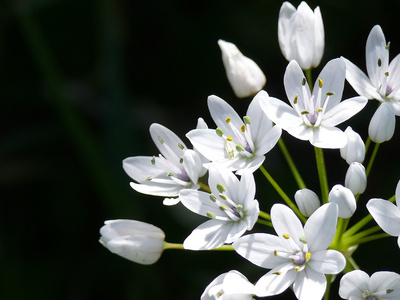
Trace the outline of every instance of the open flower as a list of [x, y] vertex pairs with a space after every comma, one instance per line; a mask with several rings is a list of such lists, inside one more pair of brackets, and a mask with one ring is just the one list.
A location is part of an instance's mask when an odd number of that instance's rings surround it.
[[254, 95], [262, 89], [266, 82], [266, 78], [263, 72], [255, 62], [241, 53], [235, 44], [221, 40], [218, 40], [218, 44], [222, 52], [222, 58], [228, 80], [236, 96], [240, 98], [248, 97]]
[[285, 90], [291, 106], [278, 99], [268, 96], [265, 92], [261, 91], [256, 97], [261, 96], [263, 100], [260, 104], [267, 116], [276, 124], [293, 136], [301, 140], [307, 140], [316, 147], [323, 148], [341, 148], [345, 146], [347, 142], [346, 134], [335, 126], [347, 120], [360, 111], [367, 104], [367, 98], [360, 96], [341, 101], [345, 77], [345, 64], [343, 60], [339, 59], [334, 59], [329, 61], [320, 74], [311, 93], [306, 79], [299, 65], [296, 61], [291, 61], [287, 67], [284, 77]]
[[400, 249], [400, 180], [397, 185], [395, 193], [396, 205], [387, 200], [375, 198], [369, 200], [367, 204], [367, 208], [370, 213], [374, 219], [382, 229], [382, 230], [391, 235], [398, 237], [398, 245]]
[[239, 272], [235, 270], [230, 271], [220, 275], [211, 282], [207, 287], [201, 296], [200, 300], [251, 300], [253, 299], [252, 295], [254, 294], [254, 285], [248, 281], [248, 280], [244, 275]]
[[208, 182], [211, 190], [211, 194], [205, 192], [192, 190], [182, 190], [179, 195], [182, 204], [190, 210], [196, 213], [211, 218], [196, 228], [186, 239], [183, 244], [185, 249], [197, 250], [212, 249], [216, 248], [226, 243], [231, 243], [241, 236], [247, 230], [251, 230], [257, 220], [259, 213], [259, 206], [258, 201], [254, 199], [255, 193], [255, 184], [253, 176], [250, 171], [244, 171], [240, 180], [231, 172], [216, 163], [212, 163], [209, 168], [209, 177]]
[[[369, 128], [369, 135], [374, 142], [381, 143], [385, 141], [390, 140], [394, 132], [395, 115], [400, 115], [400, 55], [398, 55], [389, 63], [389, 49], [390, 43], [386, 43], [386, 39], [380, 26], [376, 25], [372, 29], [368, 37], [366, 47], [366, 63], [368, 76], [349, 60], [345, 59], [346, 67], [346, 78], [357, 93], [370, 99], [376, 99], [385, 105], [380, 106], [372, 118]], [[388, 106], [392, 107], [389, 110]]]
[[[154, 142], [161, 153], [159, 157], [151, 156], [142, 156], [130, 157], [123, 160], [123, 168], [128, 175], [138, 183], [131, 182], [131, 187], [140, 193], [159, 196], [177, 197], [181, 189], [197, 189], [200, 187], [197, 183], [199, 178], [205, 174], [206, 170], [203, 166], [202, 158], [194, 150], [188, 149], [181, 139], [170, 130], [160, 124], [154, 123], [150, 127], [150, 133]], [[179, 200], [166, 199], [164, 204], [172, 205], [178, 203]]]
[[400, 275], [394, 272], [384, 271], [373, 273], [370, 278], [368, 274], [361, 270], [354, 270], [344, 275], [340, 281], [339, 294], [341, 298], [355, 300], [369, 300], [400, 299]]
[[271, 220], [277, 235], [259, 233], [247, 235], [238, 239], [233, 246], [240, 255], [257, 265], [271, 270], [259, 279], [255, 286], [255, 292], [256, 296], [264, 297], [279, 294], [291, 286], [297, 298], [301, 300], [319, 300], [323, 297], [326, 287], [326, 278], [324, 274], [336, 274], [342, 271], [346, 264], [345, 256], [336, 250], [326, 250], [334, 237], [336, 230], [338, 211], [337, 205], [333, 203], [323, 205], [312, 214], [305, 224], [304, 229], [300, 221], [289, 207], [281, 204], [274, 204], [271, 210]]
[[296, 60], [303, 70], [314, 68], [318, 66], [323, 56], [325, 43], [324, 38], [324, 28], [321, 13], [318, 6], [313, 12], [305, 2], [301, 2], [297, 9], [293, 5], [288, 2], [284, 2], [281, 7], [279, 15], [278, 30], [279, 45], [283, 54], [288, 61]]
[[137, 263], [146, 265], [155, 263], [160, 257], [163, 251], [165, 235], [161, 229], [151, 224], [133, 220], [111, 220], [105, 221], [105, 225], [100, 230], [101, 237], [99, 242], [113, 253], [117, 254], [127, 259]]
[[256, 96], [249, 105], [246, 116], [242, 120], [231, 106], [219, 97], [215, 96], [208, 96], [208, 104], [211, 116], [218, 127], [216, 130], [208, 129], [196, 129], [189, 132], [187, 136], [196, 149], [210, 161], [217, 162], [232, 171], [237, 170], [237, 174], [241, 174], [243, 170], [248, 169], [253, 172], [262, 164], [265, 159], [264, 154], [270, 151], [277, 143], [281, 135], [281, 128], [274, 126], [271, 121], [263, 112], [260, 108], [260, 99]]

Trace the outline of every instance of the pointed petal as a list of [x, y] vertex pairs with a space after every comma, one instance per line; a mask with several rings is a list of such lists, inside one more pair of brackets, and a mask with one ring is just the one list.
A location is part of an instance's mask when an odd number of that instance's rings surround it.
[[370, 213], [374, 219], [382, 229], [387, 233], [393, 236], [400, 236], [400, 209], [396, 205], [386, 200], [373, 198], [367, 204], [367, 208]]
[[179, 165], [179, 159], [183, 156], [184, 152], [187, 148], [183, 142], [177, 135], [167, 128], [159, 124], [153, 123], [150, 127], [150, 133], [154, 143], [160, 151], [161, 154], [170, 162], [177, 166]]
[[243, 124], [242, 120], [233, 108], [225, 101], [219, 97], [214, 95], [208, 96], [208, 105], [210, 112], [211, 116], [218, 127], [222, 129], [226, 135], [234, 137], [234, 134], [232, 130], [230, 125], [227, 124], [226, 119], [230, 117], [233, 126], [240, 129]]
[[133, 179], [138, 182], [142, 182], [149, 178], [160, 177], [167, 179], [167, 172], [175, 172], [179, 170], [175, 166], [171, 165], [171, 169], [166, 171], [164, 167], [166, 163], [162, 161], [166, 159], [158, 157], [142, 156], [136, 156], [134, 157], [129, 157], [123, 160], [123, 168], [126, 173]]
[[312, 252], [311, 258], [308, 262], [308, 266], [309, 266], [319, 273], [328, 274], [338, 274], [343, 270], [346, 265], [346, 260], [343, 254], [338, 251], [334, 250], [321, 250], [323, 251]]
[[333, 127], [347, 120], [356, 114], [364, 108], [368, 101], [366, 97], [361, 96], [359, 97], [354, 97], [343, 101], [339, 103], [335, 106], [325, 112], [323, 116], [323, 120], [320, 122], [324, 126], [329, 127]]
[[257, 145], [255, 153], [255, 155], [263, 155], [269, 152], [277, 143], [280, 138], [282, 133], [282, 129], [277, 126], [275, 126], [266, 132], [264, 132], [264, 135], [255, 144]]
[[238, 198], [238, 192], [237, 190], [239, 182], [238, 178], [230, 171], [217, 163], [211, 163], [209, 167], [209, 176], [208, 180], [209, 186], [213, 194], [218, 196], [219, 192], [216, 185], [222, 185], [225, 190], [227, 196], [234, 201]]
[[186, 136], [197, 150], [205, 157], [211, 161], [216, 161], [229, 158], [229, 156], [225, 149], [224, 140], [216, 134], [215, 130], [209, 129], [195, 129], [188, 132]]
[[286, 263], [288, 263], [289, 259], [274, 255], [274, 250], [281, 251], [287, 251], [287, 243], [285, 243], [284, 239], [278, 237], [274, 235], [259, 233], [255, 233], [244, 236], [240, 238], [233, 243], [233, 247], [237, 253], [251, 262], [256, 265], [265, 268], [271, 269]]
[[281, 237], [285, 234], [290, 236], [299, 248], [302, 249], [303, 245], [299, 238], [304, 237], [304, 232], [302, 224], [298, 218], [294, 213], [288, 206], [281, 204], [274, 204], [271, 209], [271, 220], [275, 231], [276, 231], [277, 235]]
[[317, 67], [320, 63], [324, 53], [325, 41], [324, 29], [322, 17], [321, 12], [319, 7], [316, 7], [314, 11], [314, 47], [315, 51], [313, 56], [312, 67]]
[[286, 130], [289, 128], [294, 128], [301, 125], [303, 122], [301, 118], [293, 108], [282, 101], [273, 97], [269, 97], [266, 101], [261, 101], [261, 106], [266, 115], [275, 123], [280, 127]]
[[312, 137], [310, 140], [311, 144], [316, 147], [328, 149], [336, 149], [341, 148], [345, 146], [347, 142], [347, 138], [345, 133], [339, 129], [335, 127], [329, 127], [319, 126], [318, 128], [314, 128]]
[[293, 284], [293, 290], [298, 300], [318, 300], [322, 299], [326, 289], [326, 279], [324, 275], [309, 268], [305, 268], [302, 272], [298, 273], [296, 278]]
[[361, 270], [355, 270], [345, 274], [340, 281], [339, 293], [340, 297], [344, 299], [348, 299], [351, 297], [358, 297], [361, 299], [362, 292], [363, 293], [369, 289], [369, 279], [370, 279], [368, 274]]
[[[372, 83], [377, 89], [383, 81], [384, 74], [387, 70], [388, 62], [388, 50], [384, 48], [386, 47], [386, 42], [385, 37], [381, 28], [379, 25], [375, 25], [372, 29], [368, 37], [366, 47], [366, 62], [367, 72]], [[380, 63], [377, 62], [380, 60]]]
[[284, 2], [280, 9], [278, 23], [278, 37], [280, 48], [285, 58], [289, 60], [290, 57], [292, 57], [291, 50], [290, 39], [292, 27], [291, 20], [293, 15], [296, 11], [296, 9], [293, 5], [288, 2]]
[[[305, 110], [304, 101], [310, 99], [311, 95], [310, 89], [306, 80], [303, 72], [297, 61], [293, 60], [288, 64], [284, 76], [284, 83], [286, 94], [288, 98], [291, 105], [294, 106], [294, 100], [297, 95], [297, 101], [300, 111]], [[306, 82], [304, 88], [303, 87], [302, 82]], [[303, 95], [305, 91], [306, 95]]]
[[[390, 87], [392, 91], [393, 92], [389, 93], [388, 98], [391, 98], [395, 96], [399, 91], [400, 87], [400, 54], [398, 54], [390, 63], [389, 67], [388, 86], [390, 86]], [[397, 100], [399, 100], [398, 97]]]
[[175, 197], [179, 195], [179, 191], [186, 187], [180, 185], [172, 180], [161, 183], [152, 181], [139, 184], [132, 182], [130, 184], [131, 187], [138, 192], [144, 194], [158, 196], [171, 197]]
[[248, 171], [244, 171], [240, 179], [239, 186], [237, 190], [237, 197], [236, 195], [237, 204], [239, 204], [243, 206], [245, 210], [247, 206], [253, 202], [255, 197], [256, 187], [254, 178], [253, 173], [247, 170]]
[[329, 246], [333, 239], [336, 232], [336, 228], [338, 215], [338, 209], [336, 203], [331, 203], [323, 205], [315, 211], [307, 221], [304, 227], [305, 236], [307, 240], [308, 246], [308, 250], [312, 253], [321, 250], [325, 250]]
[[185, 249], [194, 250], [206, 250], [218, 248], [224, 244], [229, 233], [229, 228], [225, 227], [229, 222], [222, 221], [213, 219], [206, 222], [200, 225], [195, 229], [192, 232], [185, 240], [183, 244]]
[[[223, 287], [224, 293], [229, 294], [238, 294], [242, 295], [243, 298], [245, 294], [250, 295], [254, 294], [254, 285], [251, 283], [249, 281], [244, 275], [237, 271], [233, 270], [230, 270], [226, 275], [223, 282]], [[249, 297], [250, 300], [253, 297]], [[244, 298], [243, 299], [247, 299], [248, 298]]]
[[342, 57], [346, 64], [346, 78], [347, 80], [353, 88], [359, 95], [367, 97], [369, 99], [375, 99], [382, 100], [380, 95], [376, 90], [376, 86], [375, 88], [371, 81], [365, 73], [361, 71], [358, 67], [347, 59]]
[[203, 170], [203, 166], [200, 157], [194, 150], [190, 149], [186, 150], [182, 158], [182, 165], [191, 181], [195, 183], [197, 183], [199, 177]]
[[[255, 286], [255, 292], [256, 296], [261, 297], [276, 295], [281, 293], [285, 291], [293, 282], [298, 274], [294, 271], [293, 267], [290, 263], [288, 264], [281, 265], [273, 269], [259, 279]], [[277, 272], [281, 272], [278, 276]]]

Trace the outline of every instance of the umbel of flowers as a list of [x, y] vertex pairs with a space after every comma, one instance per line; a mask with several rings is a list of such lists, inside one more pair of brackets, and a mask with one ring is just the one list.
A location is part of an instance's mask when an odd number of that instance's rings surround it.
[[[370, 184], [367, 179], [381, 143], [389, 141], [394, 135], [395, 116], [400, 115], [400, 54], [389, 63], [389, 45], [379, 24], [373, 27], [367, 39], [366, 48], [366, 68], [368, 76], [349, 60], [343, 57], [330, 59], [313, 80], [312, 70], [320, 65], [324, 52], [325, 43], [322, 16], [319, 6], [314, 11], [303, 1], [297, 8], [285, 1], [279, 11], [278, 26], [278, 37], [281, 50], [288, 62], [283, 80], [286, 97], [270, 96], [263, 88], [267, 79], [258, 65], [239, 51], [234, 43], [218, 40], [228, 80], [236, 96], [242, 98], [253, 97], [245, 114], [240, 114], [226, 101], [215, 95], [208, 96], [207, 102], [214, 124], [206, 124], [200, 117], [195, 129], [188, 130], [186, 136], [192, 145], [188, 147], [182, 139], [161, 124], [153, 123], [150, 127], [150, 135], [159, 151], [159, 155], [129, 157], [123, 160], [123, 169], [132, 178], [131, 187], [139, 193], [161, 197], [165, 206], [183, 205], [189, 212], [203, 216], [205, 221], [192, 231], [182, 243], [165, 242], [165, 233], [157, 226], [134, 220], [108, 220], [100, 231], [100, 243], [114, 253], [139, 264], [151, 264], [159, 260], [164, 250], [173, 249], [197, 251], [208, 250], [234, 251], [245, 260], [267, 271], [259, 279], [252, 274], [242, 274], [234, 267], [222, 270], [220, 275], [206, 283], [201, 299], [251, 299], [275, 296], [290, 288], [299, 300], [316, 300], [334, 298], [367, 300], [400, 299], [400, 284], [399, 265], [393, 265], [393, 270], [378, 270], [370, 275], [360, 269], [353, 257], [354, 251], [361, 251], [367, 242], [392, 236], [398, 237], [393, 247], [400, 248], [400, 179], [396, 178], [397, 186], [392, 197], [387, 200], [377, 197], [358, 203], [360, 197], [368, 199], [365, 194]], [[320, 191], [313, 191], [307, 187], [281, 136], [284, 129], [290, 137], [309, 142], [304, 145], [314, 149], [317, 167], [314, 174], [315, 180], [320, 183]], [[292, 200], [263, 166], [271, 150], [280, 147], [298, 188]], [[356, 116], [368, 104], [368, 100], [376, 99], [380, 104], [367, 127], [368, 137], [365, 141], [349, 126], [343, 131], [340, 124]], [[344, 159], [340, 162], [348, 167], [341, 183], [329, 185], [323, 149], [333, 149]], [[261, 172], [280, 196], [280, 202], [271, 195], [257, 195], [253, 172]], [[348, 99], [342, 99], [346, 79], [358, 94]], [[356, 210], [365, 203], [369, 214], [362, 218], [350, 221]], [[339, 289], [335, 291], [329, 287], [334, 280], [339, 280]], [[254, 226], [257, 222], [268, 230], [255, 232]], [[366, 227], [370, 222], [376, 222], [378, 226]], [[268, 227], [272, 227], [276, 234], [272, 234]]]

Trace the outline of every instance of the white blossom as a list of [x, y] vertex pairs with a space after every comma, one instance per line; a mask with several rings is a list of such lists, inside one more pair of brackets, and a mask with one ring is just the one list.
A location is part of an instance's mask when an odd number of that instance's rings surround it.
[[360, 135], [356, 132], [349, 126], [348, 126], [344, 132], [345, 132], [347, 139], [347, 143], [345, 147], [341, 148], [340, 149], [340, 153], [342, 158], [346, 160], [346, 161], [349, 165], [354, 162], [358, 162], [361, 163], [364, 161], [365, 155], [366, 150], [365, 145]]
[[312, 215], [320, 206], [320, 202], [319, 198], [316, 193], [309, 189], [305, 188], [297, 191], [294, 196], [295, 201], [300, 211], [304, 216], [308, 217]]
[[352, 162], [354, 163], [351, 163], [346, 173], [345, 180], [345, 186], [351, 190], [354, 195], [365, 193], [364, 192], [367, 186], [367, 177], [366, 173], [365, 168], [361, 163], [357, 162]]

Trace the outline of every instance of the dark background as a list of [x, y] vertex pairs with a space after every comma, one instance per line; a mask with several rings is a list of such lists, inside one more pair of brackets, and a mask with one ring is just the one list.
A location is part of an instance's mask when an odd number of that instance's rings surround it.
[[[243, 116], [251, 99], [236, 99], [226, 78], [217, 42], [219, 38], [235, 43], [245, 55], [255, 60], [263, 70], [268, 80], [265, 90], [271, 95], [285, 100], [283, 76], [287, 62], [280, 53], [277, 38], [277, 25], [280, 1], [255, 0], [241, 1], [226, 0], [204, 1], [144, 1], [21, 0], [0, 2], [0, 96], [3, 104], [0, 110], [0, 299], [198, 299], [206, 286], [218, 275], [232, 269], [238, 269], [254, 282], [267, 271], [252, 265], [232, 252], [208, 252], [166, 251], [156, 264], [149, 266], [138, 265], [112, 254], [98, 243], [99, 229], [105, 220], [122, 218], [135, 219], [153, 224], [163, 229], [169, 242], [181, 242], [204, 219], [187, 212], [181, 206], [163, 207], [161, 198], [138, 194], [129, 187], [130, 178], [122, 171], [121, 160], [129, 156], [159, 154], [147, 131], [151, 123], [158, 122], [170, 128], [189, 144], [184, 137], [185, 133], [194, 128], [198, 117], [202, 117], [213, 127], [206, 104], [207, 95], [215, 94], [227, 100]], [[308, 1], [310, 7], [320, 6], [325, 26], [326, 46], [321, 66], [313, 73], [315, 77], [329, 59], [344, 56], [365, 70], [365, 43], [371, 28], [379, 23], [391, 45], [391, 60], [400, 50], [398, 15], [400, 5], [398, 1], [338, 1]], [[370, 184], [359, 202], [359, 211], [353, 219], [358, 219], [365, 214], [365, 203], [372, 197], [390, 198], [400, 176], [399, 165], [400, 129], [398, 125], [392, 141], [382, 144], [370, 176]], [[354, 256], [361, 268], [370, 273], [381, 270], [400, 271], [399, 250], [394, 237], [361, 246]], [[308, 186], [319, 194], [319, 188], [312, 147], [308, 142], [301, 142], [284, 133], [283, 137]], [[278, 147], [269, 152], [264, 166], [292, 198], [297, 189]], [[336, 150], [325, 151], [330, 186], [343, 182], [347, 166]], [[262, 176], [256, 171], [257, 195], [262, 209], [268, 212], [273, 202], [280, 201], [279, 197]], [[351, 121], [351, 126], [365, 139], [367, 135], [367, 125], [378, 103], [373, 102]], [[356, 93], [346, 84], [344, 98], [352, 97]], [[338, 299], [336, 279], [331, 298]], [[294, 299], [292, 292], [287, 291], [281, 299]], [[266, 230], [257, 224], [255, 230]], [[344, 130], [349, 122], [340, 125]]]

